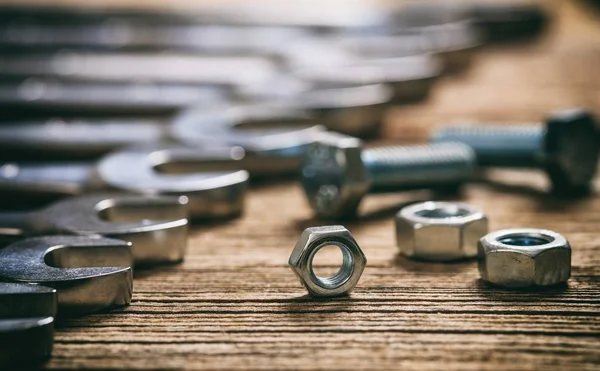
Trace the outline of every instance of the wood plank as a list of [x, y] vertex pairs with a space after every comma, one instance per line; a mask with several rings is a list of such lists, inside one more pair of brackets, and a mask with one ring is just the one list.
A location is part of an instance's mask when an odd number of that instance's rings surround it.
[[[311, 300], [286, 265], [297, 236], [305, 227], [324, 223], [313, 220], [299, 188], [293, 181], [269, 182], [252, 187], [244, 218], [230, 222], [196, 226], [192, 232], [187, 259], [180, 265], [136, 272], [134, 302], [127, 308], [62, 322], [57, 332], [54, 356], [46, 367], [50, 369], [263, 369], [268, 368], [305, 369], [502, 370], [600, 370], [600, 253], [598, 227], [600, 220], [600, 196], [575, 202], [551, 198], [545, 191], [547, 180], [540, 173], [495, 171], [488, 175], [496, 181], [470, 184], [459, 199], [481, 206], [489, 215], [492, 229], [515, 227], [535, 227], [552, 229], [567, 236], [573, 247], [573, 276], [567, 285], [539, 291], [512, 291], [488, 287], [479, 280], [475, 262], [435, 264], [405, 260], [396, 253], [392, 216], [402, 202], [434, 197], [426, 191], [367, 198], [359, 220], [345, 224], [355, 235], [368, 258], [368, 267], [352, 297], [333, 300]], [[557, 20], [547, 37], [534, 44], [501, 47], [481, 51], [471, 69], [461, 76], [445, 78], [427, 103], [395, 107], [390, 113], [385, 132], [386, 141], [425, 141], [431, 130], [451, 120], [540, 120], [551, 110], [572, 105], [592, 106], [600, 114], [600, 25], [578, 2], [554, 1]]]

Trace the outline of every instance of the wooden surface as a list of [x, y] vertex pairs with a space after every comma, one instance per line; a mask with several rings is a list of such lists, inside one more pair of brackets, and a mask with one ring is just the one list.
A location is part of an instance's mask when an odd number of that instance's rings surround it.
[[[251, 189], [244, 218], [227, 223], [195, 226], [192, 232], [188, 254], [182, 265], [136, 272], [133, 303], [128, 308], [67, 321], [57, 330], [54, 356], [46, 366], [51, 369], [93, 368], [98, 369], [252, 369], [273, 368], [306, 369], [497, 370], [600, 370], [600, 195], [579, 202], [553, 199], [544, 192], [546, 182], [543, 174], [506, 172], [491, 174], [497, 182], [469, 185], [461, 199], [482, 207], [490, 217], [492, 230], [510, 227], [534, 227], [551, 229], [564, 234], [573, 245], [573, 275], [566, 286], [540, 291], [512, 291], [488, 288], [479, 280], [475, 262], [436, 264], [409, 261], [398, 256], [391, 218], [401, 202], [431, 197], [426, 191], [368, 198], [359, 220], [347, 224], [368, 257], [368, 266], [351, 298], [320, 301], [310, 300], [286, 263], [298, 235], [306, 227], [323, 223], [312, 219], [300, 189], [293, 181], [261, 183]], [[554, 1], [557, 19], [548, 36], [533, 45], [507, 46], [482, 51], [467, 74], [444, 79], [427, 103], [394, 108], [386, 129], [387, 138], [402, 141], [423, 141], [430, 129], [443, 122], [462, 119], [521, 120], [538, 121], [550, 110], [573, 105], [600, 107], [600, 26], [593, 21], [591, 12], [570, 1]]]

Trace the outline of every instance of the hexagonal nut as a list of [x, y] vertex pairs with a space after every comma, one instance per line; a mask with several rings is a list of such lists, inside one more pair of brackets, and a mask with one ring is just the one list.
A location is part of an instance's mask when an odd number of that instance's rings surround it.
[[[310, 296], [317, 297], [331, 297], [347, 295], [351, 292], [359, 280], [366, 265], [366, 258], [351, 233], [344, 226], [323, 226], [304, 229], [298, 240], [289, 259], [289, 265], [307, 290]], [[313, 258], [322, 247], [336, 245], [342, 251], [343, 261], [340, 269], [334, 276], [326, 278], [317, 276], [313, 269]]]
[[565, 282], [569, 279], [571, 268], [571, 247], [565, 237], [552, 231], [537, 229], [507, 229], [488, 234], [481, 239], [478, 246], [479, 254], [479, 272], [483, 280], [499, 286], [512, 287], [547, 286]]
[[402, 209], [396, 216], [396, 229], [397, 243], [401, 254], [413, 258], [434, 261], [449, 261], [463, 259], [477, 256], [477, 244], [480, 238], [488, 232], [488, 220], [484, 213], [472, 205], [456, 202], [441, 202], [429, 201], [408, 206]]
[[317, 216], [327, 218], [340, 218], [354, 216], [361, 200], [368, 190], [369, 182], [366, 168], [361, 157], [362, 149], [362, 142], [355, 138], [332, 132], [327, 132], [320, 139], [308, 147], [304, 156], [301, 168], [301, 183], [310, 205]]

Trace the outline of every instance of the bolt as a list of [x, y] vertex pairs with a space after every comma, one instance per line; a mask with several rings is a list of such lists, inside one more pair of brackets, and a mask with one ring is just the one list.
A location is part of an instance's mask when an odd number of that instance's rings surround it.
[[598, 149], [596, 122], [592, 114], [580, 109], [570, 109], [557, 112], [547, 118], [545, 125], [460, 126], [443, 128], [434, 135], [432, 142], [462, 142], [472, 147], [477, 155], [478, 165], [485, 167], [540, 168], [547, 172], [555, 191], [572, 193], [588, 189], [595, 175], [597, 165]]
[[327, 133], [308, 148], [302, 165], [301, 182], [310, 204], [318, 217], [339, 218], [354, 216], [361, 200], [366, 193], [385, 193], [406, 190], [428, 188], [446, 188], [453, 189], [471, 177], [475, 167], [475, 154], [467, 145], [459, 143], [447, 143], [405, 146], [387, 146], [363, 150], [361, 140], [335, 133]]

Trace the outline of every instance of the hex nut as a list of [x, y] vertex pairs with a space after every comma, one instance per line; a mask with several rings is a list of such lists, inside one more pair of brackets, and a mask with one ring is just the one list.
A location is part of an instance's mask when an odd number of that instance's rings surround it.
[[488, 220], [485, 214], [477, 208], [469, 204], [456, 202], [442, 202], [431, 201], [414, 204], [403, 208], [396, 216], [396, 229], [397, 243], [401, 254], [413, 258], [432, 261], [449, 261], [463, 259], [477, 256], [477, 244], [480, 238], [488, 232]]
[[[344, 226], [323, 226], [304, 229], [298, 240], [289, 259], [289, 265], [312, 297], [331, 297], [347, 295], [351, 292], [359, 280], [366, 265], [366, 258], [351, 233]], [[317, 276], [313, 269], [313, 258], [321, 248], [332, 245], [339, 247], [342, 253], [343, 259], [342, 265], [339, 271], [331, 277], [325, 278]]]
[[478, 246], [479, 254], [479, 272], [483, 280], [499, 286], [510, 287], [547, 286], [567, 281], [570, 277], [571, 265], [571, 249], [570, 245], [565, 237], [553, 231], [537, 229], [507, 229], [491, 233], [481, 238]]

